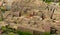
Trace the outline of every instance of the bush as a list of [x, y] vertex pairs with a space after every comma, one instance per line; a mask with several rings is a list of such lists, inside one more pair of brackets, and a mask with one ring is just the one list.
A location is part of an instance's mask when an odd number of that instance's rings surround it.
[[32, 33], [27, 31], [19, 31], [21, 30], [17, 31], [18, 35], [32, 35]]
[[6, 27], [4, 26], [0, 29], [3, 30], [3, 34], [12, 35], [16, 34], [21, 35], [32, 35], [32, 33], [27, 31], [15, 30], [15, 29], [8, 27], [10, 26]]

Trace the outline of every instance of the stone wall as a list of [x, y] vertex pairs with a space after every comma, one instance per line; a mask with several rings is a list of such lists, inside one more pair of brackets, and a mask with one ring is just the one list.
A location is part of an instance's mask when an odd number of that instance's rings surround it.
[[[21, 0], [20, 1], [16, 1], [12, 3], [11, 8], [11, 10], [10, 11], [6, 11], [3, 15], [4, 21], [8, 26], [8, 23], [10, 27], [17, 29], [22, 27], [22, 28], [31, 30], [36, 31], [45, 32], [50, 32], [51, 27], [53, 27], [57, 29], [59, 32], [59, 28], [58, 28], [60, 25], [59, 24], [60, 20], [60, 16], [58, 15], [60, 15], [59, 10], [60, 12], [60, 7], [54, 5], [50, 5], [45, 3], [41, 1], [35, 0], [34, 1], [32, 0], [30, 2]], [[37, 2], [37, 3], [36, 4], [36, 2]], [[58, 23], [58, 24], [57, 25], [57, 23]], [[37, 32], [35, 32], [35, 33], [36, 33]]]

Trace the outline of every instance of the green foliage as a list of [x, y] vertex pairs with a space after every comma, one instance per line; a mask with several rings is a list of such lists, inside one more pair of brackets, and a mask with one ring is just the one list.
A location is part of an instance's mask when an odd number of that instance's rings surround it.
[[44, 32], [44, 35], [52, 35], [48, 32]]
[[0, 20], [1, 21], [3, 21], [1, 17]]
[[55, 1], [53, 0], [43, 0], [44, 2], [49, 3]]
[[17, 31], [18, 35], [32, 35], [32, 33], [27, 31], [19, 31], [21, 30]]
[[7, 27], [3, 26], [0, 28], [4, 31], [7, 29], [5, 28]]
[[16, 35], [12, 32], [11, 32], [9, 33], [7, 34], [9, 35]]
[[3, 34], [13, 35], [17, 33], [19, 35], [32, 35], [32, 33], [27, 31], [15, 30], [11, 28], [8, 26], [9, 27], [3, 26], [1, 29], [3, 30]]
[[1, 6], [1, 10], [3, 13], [6, 9], [5, 10], [4, 6]]
[[59, 5], [60, 7], [60, 3], [59, 1]]

